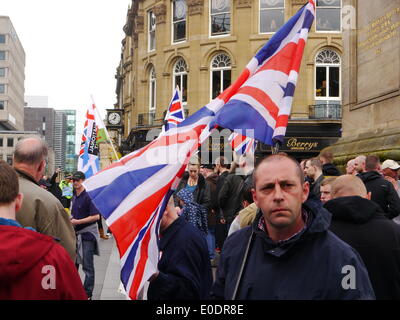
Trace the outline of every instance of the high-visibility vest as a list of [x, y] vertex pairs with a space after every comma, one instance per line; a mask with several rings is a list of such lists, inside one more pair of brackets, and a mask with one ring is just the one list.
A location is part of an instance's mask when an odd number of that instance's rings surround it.
[[62, 192], [62, 196], [68, 199], [71, 199], [73, 195], [73, 187], [72, 183], [68, 183], [64, 180], [62, 180], [59, 184], [59, 186]]

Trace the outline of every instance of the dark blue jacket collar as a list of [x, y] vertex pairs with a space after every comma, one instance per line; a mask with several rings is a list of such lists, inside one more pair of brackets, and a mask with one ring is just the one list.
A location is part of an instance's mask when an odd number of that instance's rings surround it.
[[272, 239], [267, 235], [265, 231], [260, 230], [258, 226], [259, 221], [262, 215], [262, 211], [259, 209], [257, 213], [256, 217], [252, 225], [252, 229], [255, 234], [263, 239], [266, 246], [266, 251], [269, 251], [270, 248], [279, 248], [282, 250], [274, 250], [273, 254], [280, 256], [287, 252], [294, 244], [303, 240], [309, 237], [313, 234], [321, 233], [327, 231], [330, 225], [332, 216], [330, 212], [323, 208], [321, 203], [313, 200], [308, 200], [303, 204], [302, 208], [307, 212], [308, 216], [307, 224], [305, 228], [295, 236], [285, 241], [282, 241], [278, 243], [272, 241]]
[[161, 232], [161, 238], [159, 244], [159, 249], [160, 251], [164, 250], [171, 238], [173, 238], [176, 233], [186, 222], [183, 216], [181, 216], [178, 218], [170, 225], [165, 230]]

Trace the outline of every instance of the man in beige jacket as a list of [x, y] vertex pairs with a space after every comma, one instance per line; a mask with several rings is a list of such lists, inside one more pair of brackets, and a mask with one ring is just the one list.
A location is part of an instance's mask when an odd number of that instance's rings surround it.
[[24, 227], [32, 227], [38, 232], [51, 236], [59, 240], [61, 245], [65, 248], [74, 262], [76, 255], [76, 243], [75, 234], [69, 217], [59, 200], [49, 192], [39, 186], [38, 182], [42, 177], [45, 170], [48, 150], [45, 142], [38, 138], [27, 138], [18, 142], [15, 149], [13, 157], [13, 165], [19, 176], [20, 191], [24, 196], [22, 207], [16, 216], [16, 220]]

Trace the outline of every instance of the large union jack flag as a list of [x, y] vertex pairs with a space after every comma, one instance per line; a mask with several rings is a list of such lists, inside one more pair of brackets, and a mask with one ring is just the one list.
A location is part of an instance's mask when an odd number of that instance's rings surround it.
[[254, 138], [269, 145], [283, 142], [292, 106], [293, 97], [307, 37], [315, 16], [315, 6], [314, 1], [310, 0], [308, 4], [301, 8], [267, 43], [248, 64], [245, 71], [242, 75], [246, 80], [231, 99], [217, 114], [215, 123], [225, 128], [245, 131], [249, 129], [254, 129]]
[[[265, 137], [284, 135], [282, 128], [286, 123], [295, 84], [307, 33], [314, 17], [314, 2], [310, 0], [309, 4], [301, 9], [261, 50], [250, 62], [247, 67], [235, 82], [215, 99], [179, 124], [176, 128], [172, 128], [144, 147], [122, 158], [86, 181], [85, 186], [90, 196], [115, 236], [121, 259], [121, 280], [130, 298], [137, 299], [138, 293], [152, 274], [156, 273], [159, 257], [158, 245], [160, 221], [168, 199], [177, 186], [192, 155], [203, 141], [208, 138], [215, 125], [224, 123], [228, 128], [250, 128], [260, 132], [258, 139], [265, 141]], [[229, 121], [222, 121], [225, 115]], [[269, 129], [262, 129], [267, 123]]]

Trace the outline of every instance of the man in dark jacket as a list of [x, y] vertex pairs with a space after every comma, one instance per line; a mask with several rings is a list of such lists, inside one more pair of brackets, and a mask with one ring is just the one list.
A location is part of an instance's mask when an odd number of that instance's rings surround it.
[[203, 300], [208, 298], [212, 282], [212, 277], [211, 268], [206, 240], [199, 230], [185, 221], [183, 217], [179, 217], [177, 213], [172, 200], [170, 200], [165, 211], [160, 224], [161, 236], [159, 244], [159, 249], [162, 253], [161, 258], [158, 264], [158, 271], [149, 279], [150, 283], [147, 294], [148, 300]]
[[[212, 297], [219, 299], [373, 299], [374, 295], [366, 269], [361, 259], [356, 251], [327, 230], [330, 223], [331, 216], [329, 212], [312, 201], [304, 203], [308, 197], [309, 185], [304, 182], [304, 175], [297, 161], [286, 156], [273, 155], [264, 159], [255, 169], [253, 197], [255, 202], [260, 209], [252, 225], [233, 233], [227, 240], [223, 248], [220, 262], [217, 272], [217, 277], [212, 290]], [[243, 260], [245, 264], [242, 275], [239, 274]], [[237, 293], [235, 289], [238, 285]]]
[[378, 204], [382, 209], [386, 217], [390, 219], [394, 218], [400, 214], [400, 199], [392, 184], [388, 181], [384, 179], [378, 171], [380, 168], [380, 162], [378, 157], [374, 155], [370, 155], [366, 157], [365, 166], [366, 171], [358, 175], [364, 183], [368, 192], [371, 192], [371, 200]]
[[214, 259], [215, 255], [216, 241], [215, 236], [217, 220], [217, 216], [219, 208], [218, 203], [217, 183], [218, 177], [218, 173], [216, 167], [214, 167], [213, 172], [206, 176], [206, 182], [210, 188], [211, 202], [211, 206], [209, 210], [208, 209], [207, 224], [208, 226], [207, 241], [209, 252], [210, 259]]
[[218, 207], [217, 210], [217, 217], [215, 233], [216, 243], [216, 247], [220, 250], [223, 245], [228, 233], [228, 229], [226, 227], [226, 223], [223, 216], [222, 210], [219, 206], [218, 199], [218, 195], [220, 192], [227, 176], [229, 175], [229, 166], [227, 158], [221, 156], [216, 159], [215, 163], [216, 169], [219, 175], [217, 181], [216, 190]]
[[320, 189], [321, 183], [324, 179], [324, 177], [322, 171], [322, 164], [320, 160], [316, 158], [313, 158], [306, 161], [304, 172], [307, 177], [313, 181], [314, 182], [310, 185], [310, 189], [309, 196], [311, 196], [318, 200], [319, 198], [320, 200], [321, 193]]
[[352, 175], [347, 175], [337, 178], [333, 184], [331, 192], [334, 199], [325, 203], [325, 208], [332, 213], [332, 222], [330, 228], [337, 236], [357, 250], [366, 266], [377, 299], [400, 299], [400, 262], [399, 258], [400, 246], [400, 227], [385, 217], [380, 207], [376, 204], [368, 199], [367, 191], [364, 185], [360, 179]]
[[324, 151], [320, 153], [319, 159], [322, 164], [322, 172], [324, 176], [340, 176], [341, 174], [340, 172], [332, 162], [333, 162], [333, 157], [334, 159], [332, 152], [328, 151]]

